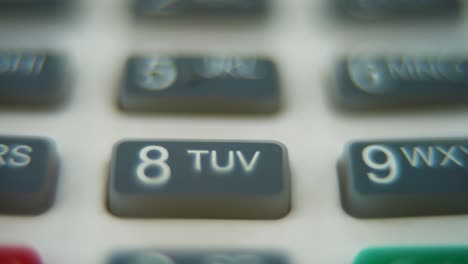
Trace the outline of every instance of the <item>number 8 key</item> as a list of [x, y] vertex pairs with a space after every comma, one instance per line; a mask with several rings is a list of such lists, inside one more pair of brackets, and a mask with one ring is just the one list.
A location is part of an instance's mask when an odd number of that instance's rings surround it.
[[284, 216], [290, 211], [289, 169], [286, 148], [280, 144], [268, 142], [229, 142], [225, 141], [209, 142], [185, 141], [123, 141], [115, 146], [110, 172], [108, 192], [108, 207], [111, 213], [118, 216], [136, 218], [149, 217], [202, 218], [245, 219], [276, 219]]

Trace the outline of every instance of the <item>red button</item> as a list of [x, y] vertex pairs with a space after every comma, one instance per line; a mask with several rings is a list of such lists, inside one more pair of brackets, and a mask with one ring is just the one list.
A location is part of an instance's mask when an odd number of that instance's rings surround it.
[[38, 254], [33, 250], [29, 248], [23, 247], [4, 247], [0, 246], [0, 264], [41, 264], [40, 258]]

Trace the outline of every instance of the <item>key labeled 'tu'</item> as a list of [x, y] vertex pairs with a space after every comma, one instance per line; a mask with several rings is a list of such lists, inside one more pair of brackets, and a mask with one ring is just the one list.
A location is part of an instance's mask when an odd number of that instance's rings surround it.
[[109, 183], [108, 204], [111, 213], [124, 217], [153, 217], [220, 218], [271, 219], [283, 217], [289, 212], [290, 203], [289, 196], [289, 168], [286, 149], [283, 145], [271, 142], [226, 142], [220, 141], [208, 142], [186, 141], [123, 141], [116, 146], [112, 160]]

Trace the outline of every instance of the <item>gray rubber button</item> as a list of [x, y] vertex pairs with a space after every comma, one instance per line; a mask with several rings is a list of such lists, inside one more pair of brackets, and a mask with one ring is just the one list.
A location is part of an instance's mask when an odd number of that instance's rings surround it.
[[53, 14], [60, 11], [65, 11], [68, 6], [75, 0], [13, 0], [0, 0], [0, 14], [9, 16], [14, 15], [18, 15]]
[[214, 0], [136, 0], [134, 2], [134, 12], [139, 17], [151, 17], [155, 18], [162, 17], [186, 17], [190, 16], [213, 17], [225, 18], [227, 16], [233, 16], [237, 17], [242, 16], [260, 16], [265, 14], [268, 8], [268, 0], [226, 0], [224, 1]]
[[124, 79], [119, 98], [119, 105], [125, 111], [152, 111], [175, 112], [204, 112], [267, 113], [277, 111], [280, 106], [280, 95], [278, 79], [276, 68], [271, 60], [242, 57], [132, 57], [127, 63]]
[[352, 108], [369, 108], [392, 107], [435, 104], [442, 104], [465, 103], [468, 99], [468, 58], [443, 55], [414, 56], [392, 55], [385, 56], [357, 56], [349, 57], [339, 63], [337, 70], [337, 93], [339, 102], [344, 106]]
[[43, 52], [29, 51], [0, 51], [0, 105], [40, 106], [51, 106], [60, 103], [65, 95], [64, 83], [65, 79], [65, 62], [63, 56]]
[[204, 218], [267, 219], [281, 218], [289, 212], [290, 206], [289, 168], [286, 148], [278, 143], [248, 142], [228, 142], [166, 141], [123, 141], [115, 147], [111, 164], [108, 192], [108, 206], [111, 213], [118, 216], [138, 218], [143, 217]]
[[342, 203], [344, 209], [350, 214], [356, 217], [364, 218], [394, 217], [463, 214], [468, 213], [468, 140], [413, 140], [411, 141], [390, 141], [358, 142], [350, 144], [347, 148], [339, 166]]
[[156, 251], [146, 250], [144, 251], [125, 252], [113, 255], [108, 263], [109, 264], [290, 264], [289, 258], [284, 254], [275, 252], [265, 251], [260, 252], [248, 251]]
[[58, 159], [54, 144], [50, 141], [45, 139], [20, 137], [0, 136], [0, 214], [18, 214], [33, 215], [43, 213], [50, 207], [54, 200], [58, 169]]
[[388, 19], [405, 18], [428, 17], [449, 17], [457, 16], [461, 13], [463, 1], [457, 0], [376, 0], [372, 1], [354, 0], [336, 0], [341, 10], [348, 16], [360, 19]]

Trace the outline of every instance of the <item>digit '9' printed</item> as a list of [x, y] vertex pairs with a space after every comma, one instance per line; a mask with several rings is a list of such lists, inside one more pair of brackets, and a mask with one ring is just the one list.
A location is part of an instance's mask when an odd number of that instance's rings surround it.
[[345, 210], [353, 216], [364, 217], [380, 217], [444, 214], [468, 213], [468, 180], [466, 176], [468, 172], [468, 140], [421, 140], [361, 142], [352, 143], [347, 148], [344, 155], [339, 164], [339, 171], [342, 202]]

